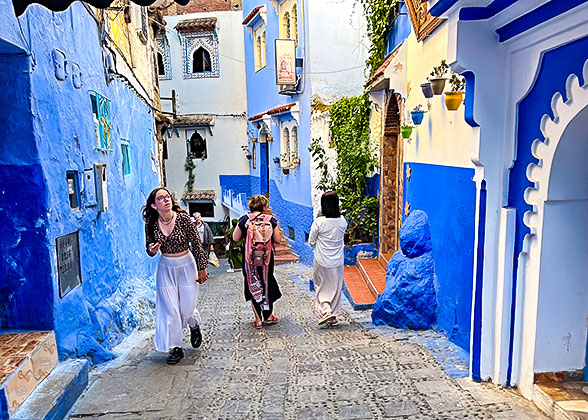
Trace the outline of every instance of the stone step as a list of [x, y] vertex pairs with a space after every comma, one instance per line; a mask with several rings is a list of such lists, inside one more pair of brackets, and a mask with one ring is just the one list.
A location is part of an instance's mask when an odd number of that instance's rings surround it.
[[288, 246], [278, 245], [274, 247], [275, 251], [275, 255], [286, 255], [291, 254], [291, 248]]
[[369, 288], [357, 266], [344, 266], [344, 284], [343, 291], [355, 310], [361, 310], [372, 309], [377, 297], [370, 288]]
[[393, 255], [394, 254], [388, 253], [383, 253], [378, 255], [378, 258], [383, 267], [386, 269], [388, 263]]
[[28, 420], [32, 419], [47, 420], [65, 419], [69, 411], [88, 385], [89, 363], [87, 360], [74, 360], [70, 359], [60, 363], [40, 385], [34, 391], [14, 415], [10, 417], [10, 420]]
[[286, 264], [298, 262], [299, 260], [298, 256], [292, 253], [288, 253], [290, 254], [282, 255], [275, 255], [274, 260], [274, 265], [277, 265]]
[[378, 258], [370, 258], [366, 259], [357, 259], [357, 266], [366, 284], [374, 295], [378, 296], [384, 292], [386, 281], [386, 270]]
[[23, 404], [35, 389], [51, 372], [58, 365], [58, 354], [54, 332], [23, 332], [21, 333], [8, 333], [0, 335], [0, 419], [10, 418]]

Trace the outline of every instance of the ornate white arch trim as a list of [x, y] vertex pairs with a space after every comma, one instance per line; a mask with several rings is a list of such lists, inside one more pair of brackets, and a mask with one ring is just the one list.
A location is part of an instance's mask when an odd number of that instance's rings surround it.
[[554, 118], [553, 120], [546, 113], [541, 119], [540, 128], [546, 140], [534, 139], [531, 148], [531, 152], [540, 162], [528, 164], [526, 176], [535, 185], [526, 189], [524, 195], [525, 201], [534, 208], [524, 213], [524, 222], [531, 230], [531, 234], [535, 235], [543, 222], [543, 204], [548, 198], [549, 183], [554, 156], [564, 131], [573, 118], [588, 105], [588, 60], [584, 64], [583, 71], [584, 85], [580, 86], [578, 77], [572, 73], [566, 80], [566, 90], [567, 102], [563, 101], [562, 95], [558, 92], [553, 95], [551, 102]]

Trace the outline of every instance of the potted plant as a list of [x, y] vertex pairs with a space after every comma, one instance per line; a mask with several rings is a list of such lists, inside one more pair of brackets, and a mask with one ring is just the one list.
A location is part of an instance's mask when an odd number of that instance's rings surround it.
[[401, 136], [405, 139], [409, 139], [413, 129], [413, 126], [409, 125], [402, 125], [400, 129]]
[[418, 104], [411, 112], [411, 116], [412, 120], [415, 125], [420, 125], [423, 119], [425, 111], [421, 109], [422, 105]]
[[293, 157], [291, 161], [292, 164], [296, 166], [300, 164], [300, 158], [298, 157]]
[[284, 175], [290, 174], [289, 173], [289, 168], [284, 167], [283, 169], [282, 167], [282, 171]]
[[248, 145], [242, 145], [241, 147], [245, 154], [247, 159], [250, 160], [252, 159], [252, 155], [250, 150], [249, 149]]
[[445, 94], [445, 103], [448, 110], [452, 111], [456, 111], [459, 107], [463, 100], [463, 96], [465, 88], [465, 78], [454, 73], [453, 73], [449, 81], [451, 85], [451, 91], [447, 91]]
[[439, 66], [434, 67], [430, 75], [430, 79], [432, 90], [434, 95], [441, 95], [445, 86], [446, 77], [443, 76], [449, 71], [449, 67], [446, 63], [446, 60], [442, 60]]
[[423, 94], [427, 99], [433, 97], [433, 91], [432, 87], [431, 82], [427, 82], [420, 85], [422, 90]]

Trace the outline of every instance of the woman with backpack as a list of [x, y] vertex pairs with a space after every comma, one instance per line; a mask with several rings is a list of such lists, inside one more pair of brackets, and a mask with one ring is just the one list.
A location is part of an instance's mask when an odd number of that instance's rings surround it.
[[268, 199], [262, 195], [256, 195], [251, 197], [248, 205], [250, 212], [240, 218], [233, 234], [233, 241], [240, 241], [243, 237], [245, 243], [243, 261], [244, 289], [245, 299], [251, 302], [255, 318], [252, 324], [255, 328], [260, 329], [265, 325], [271, 325], [277, 323], [278, 319], [272, 314], [274, 302], [282, 296], [274, 274], [274, 251], [273, 243], [280, 243], [283, 235], [276, 219], [270, 212]]
[[311, 227], [309, 238], [309, 245], [314, 248], [314, 282], [316, 297], [316, 305], [321, 315], [318, 324], [322, 325], [326, 323], [334, 326], [338, 324], [336, 317], [340, 314], [341, 293], [344, 279], [344, 236], [347, 226], [347, 222], [340, 212], [339, 207], [339, 197], [334, 191], [324, 192], [321, 198], [321, 210], [322, 216], [317, 217]]
[[160, 250], [162, 254], [157, 266], [156, 283], [156, 299], [154, 344], [157, 351], [169, 353], [167, 364], [177, 364], [185, 356], [182, 348], [183, 336], [183, 329], [189, 326], [191, 333], [191, 344], [195, 349], [201, 345], [202, 337], [199, 325], [201, 320], [197, 307], [199, 284], [207, 280], [207, 256], [202, 247], [199, 235], [187, 212], [180, 207], [166, 188], [156, 188], [149, 195], [142, 212], [145, 223], [146, 241], [146, 253], [153, 258]]

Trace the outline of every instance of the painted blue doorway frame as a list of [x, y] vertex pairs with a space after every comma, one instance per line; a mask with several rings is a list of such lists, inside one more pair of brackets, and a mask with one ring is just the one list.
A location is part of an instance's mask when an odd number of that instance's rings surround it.
[[269, 179], [268, 150], [268, 146], [267, 142], [259, 143], [260, 149], [260, 154], [259, 152], [260, 160], [260, 194], [269, 197]]

